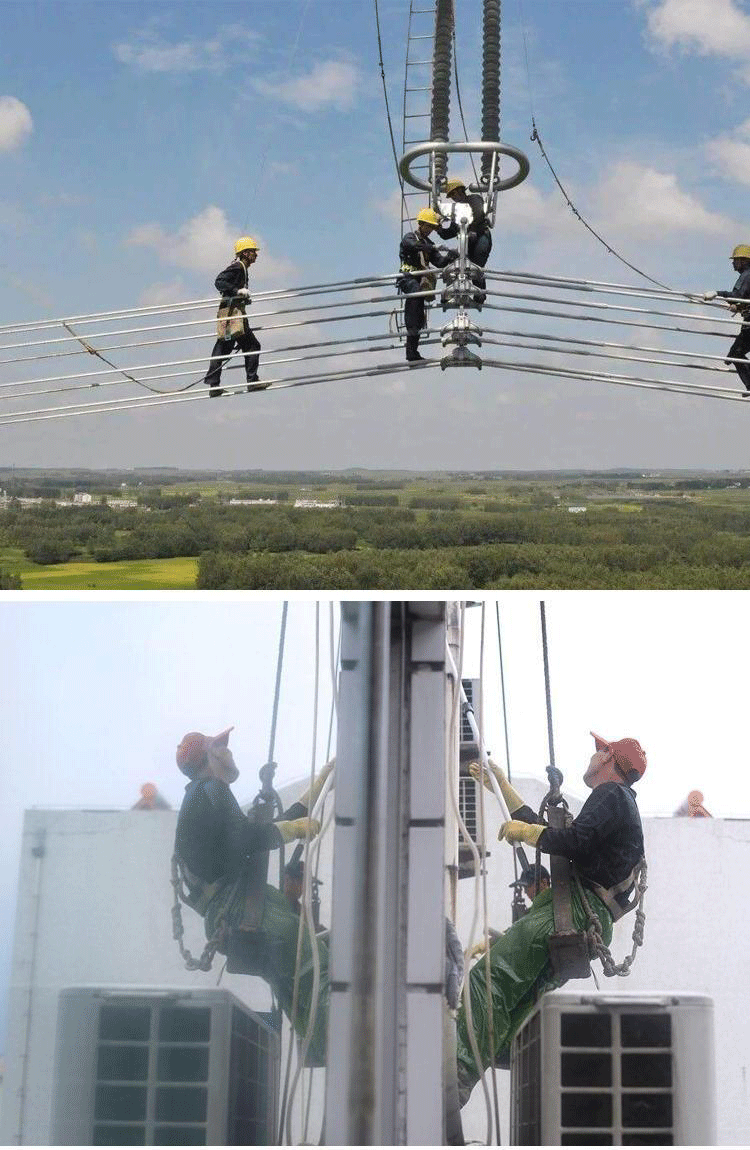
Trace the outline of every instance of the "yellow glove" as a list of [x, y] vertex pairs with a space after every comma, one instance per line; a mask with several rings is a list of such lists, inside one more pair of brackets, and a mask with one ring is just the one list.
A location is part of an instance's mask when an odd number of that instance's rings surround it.
[[485, 953], [485, 943], [483, 941], [477, 943], [472, 946], [467, 956], [469, 960], [479, 957]]
[[274, 824], [277, 828], [285, 844], [295, 839], [303, 839], [315, 837], [320, 831], [321, 825], [318, 820], [305, 817], [293, 820], [279, 821]]
[[547, 826], [540, 824], [532, 824], [519, 820], [512, 820], [502, 825], [498, 834], [498, 838], [501, 842], [504, 838], [508, 843], [523, 843], [536, 847], [538, 841]]
[[[511, 815], [525, 805], [523, 798], [513, 788], [502, 769], [489, 758], [488, 764], [497, 781], [509, 811]], [[491, 782], [479, 762], [471, 762], [468, 768], [473, 778], [477, 781], [481, 781], [487, 789], [494, 793]]]
[[300, 797], [299, 802], [309, 810], [313, 808], [322, 789], [328, 777], [335, 766], [335, 755], [320, 771], [314, 780], [312, 787]]

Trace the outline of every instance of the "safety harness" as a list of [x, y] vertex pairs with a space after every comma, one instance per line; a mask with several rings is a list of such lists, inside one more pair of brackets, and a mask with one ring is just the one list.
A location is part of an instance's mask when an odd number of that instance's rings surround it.
[[[588, 880], [584, 883], [573, 864], [562, 856], [550, 855], [550, 865], [555, 931], [549, 938], [550, 958], [555, 975], [564, 979], [589, 978], [591, 958], [600, 957], [605, 976], [628, 976], [638, 949], [643, 943], [645, 924], [644, 897], [647, 886], [647, 867], [644, 855], [624, 880], [607, 889]], [[631, 954], [617, 965], [603, 938], [602, 925], [587, 896], [587, 888], [596, 895], [606, 907], [615, 923], [632, 911], [636, 912]], [[547, 770], [550, 788], [540, 807], [539, 816], [547, 814], [549, 827], [564, 828], [573, 821], [560, 789], [564, 777], [557, 768], [550, 766]], [[588, 918], [587, 930], [578, 931], [573, 923], [571, 881], [575, 883]], [[630, 896], [625, 903], [620, 902], [617, 896], [626, 893]], [[540, 862], [540, 851], [537, 847], [537, 867]]]
[[[212, 935], [208, 939], [201, 956], [197, 959], [185, 948], [183, 940], [184, 932], [181, 909], [182, 902], [204, 918], [213, 900], [226, 884], [220, 881], [208, 883], [192, 873], [176, 852], [172, 858], [172, 883], [175, 897], [172, 909], [173, 934], [187, 969], [209, 971], [217, 952], [226, 955], [226, 972], [265, 976], [275, 967], [275, 941], [262, 929], [269, 864], [269, 851], [259, 851], [247, 856], [241, 875], [226, 891], [223, 907], [217, 915]], [[272, 822], [275, 813], [282, 813], [281, 800], [271, 784], [277, 763], [269, 762], [260, 769], [261, 789], [255, 799], [249, 817], [256, 823]], [[244, 883], [242, 926], [229, 925], [226, 920], [227, 911], [239, 895], [237, 888], [240, 882]]]

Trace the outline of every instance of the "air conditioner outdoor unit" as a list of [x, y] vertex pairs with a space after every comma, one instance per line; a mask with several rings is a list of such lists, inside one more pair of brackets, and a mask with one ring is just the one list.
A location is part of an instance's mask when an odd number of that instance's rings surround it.
[[716, 1137], [713, 1035], [713, 1004], [711, 998], [690, 994], [660, 995], [583, 995], [559, 993], [543, 995], [516, 1035], [511, 1048], [511, 1145], [713, 1145]]
[[277, 1118], [280, 1047], [279, 1037], [262, 1015], [252, 1012], [227, 990], [179, 990], [136, 988], [84, 987], [62, 990], [59, 1001], [52, 1130], [52, 1143], [62, 1145], [241, 1145], [274, 1143]]

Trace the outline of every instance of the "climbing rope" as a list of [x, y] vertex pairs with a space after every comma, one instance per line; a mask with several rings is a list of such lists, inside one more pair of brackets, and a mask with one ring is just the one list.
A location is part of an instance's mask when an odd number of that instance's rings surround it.
[[[480, 901], [480, 874], [483, 866], [478, 849], [461, 815], [455, 787], [455, 774], [453, 772], [449, 792], [453, 814], [464, 842], [471, 851], [474, 867], [474, 903], [467, 947], [463, 956], [467, 965], [476, 930]], [[462, 995], [467, 1027], [467, 1034], [478, 1077], [482, 1085], [487, 1117], [486, 1144], [490, 1144], [493, 1124], [492, 1105], [489, 1091], [485, 1078], [473, 1018], [469, 980], [467, 976], [463, 982]], [[447, 651], [449, 671], [452, 676], [453, 690], [450, 725], [453, 746], [457, 742], [460, 705], [463, 696], [462, 679], [465, 621], [465, 602], [460, 605], [459, 647], [458, 666], [454, 661], [449, 647]], [[484, 930], [485, 943], [488, 938], [488, 931]]]
[[585, 887], [574, 869], [574, 874], [584, 907], [587, 913], [589, 924], [586, 932], [591, 955], [600, 958], [604, 975], [608, 977], [619, 976], [628, 976], [635, 960], [638, 948], [642, 946], [644, 941], [645, 923], [644, 899], [647, 886], [647, 865], [644, 857], [636, 869], [635, 882], [637, 897], [637, 904], [635, 910], [635, 923], [632, 936], [633, 945], [630, 953], [620, 964], [616, 963], [602, 936], [602, 923], [594, 911], [587, 896]]
[[[501, 1146], [500, 1111], [497, 1084], [497, 1073], [494, 1056], [495, 1048], [495, 1039], [489, 933], [489, 917], [487, 891], [487, 868], [482, 866], [482, 907], [484, 930], [484, 954], [482, 959], [484, 968], [489, 1049], [493, 1055], [491, 1066], [491, 1078], [495, 1124], [496, 1144]], [[478, 729], [479, 729], [479, 746], [484, 749], [484, 708], [482, 704], [483, 698], [485, 631], [485, 600], [481, 601], [479, 678], [480, 700]], [[485, 806], [485, 787], [479, 786], [480, 836], [483, 843], [487, 842]]]

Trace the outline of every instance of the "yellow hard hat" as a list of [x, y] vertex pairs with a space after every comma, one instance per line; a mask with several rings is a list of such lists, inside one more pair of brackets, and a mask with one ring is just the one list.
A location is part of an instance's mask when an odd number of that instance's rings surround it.
[[445, 194], [449, 194], [454, 191], [460, 188], [465, 190], [466, 186], [464, 181], [461, 179], [451, 179], [446, 182], [445, 189]]
[[420, 210], [417, 216], [417, 221], [428, 223], [434, 227], [440, 226], [440, 217], [434, 210], [427, 208]]
[[235, 253], [238, 254], [244, 251], [249, 250], [259, 251], [259, 245], [256, 240], [249, 236], [243, 236], [238, 239], [235, 244]]
[[750, 259], [750, 245], [740, 244], [735, 247], [730, 258], [734, 259], [737, 258], [741, 258]]

